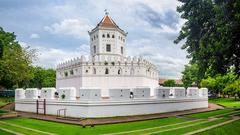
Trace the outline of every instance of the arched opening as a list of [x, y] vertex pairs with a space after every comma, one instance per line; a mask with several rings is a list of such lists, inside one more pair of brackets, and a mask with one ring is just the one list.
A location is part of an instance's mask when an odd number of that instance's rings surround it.
[[113, 36], [112, 34], [112, 38], [115, 38], [114, 34]]
[[93, 68], [93, 74], [96, 74], [96, 68]]
[[107, 67], [105, 70], [105, 74], [109, 74], [109, 69]]
[[102, 37], [105, 38], [105, 34], [103, 34]]
[[107, 34], [107, 38], [110, 38], [110, 34]]

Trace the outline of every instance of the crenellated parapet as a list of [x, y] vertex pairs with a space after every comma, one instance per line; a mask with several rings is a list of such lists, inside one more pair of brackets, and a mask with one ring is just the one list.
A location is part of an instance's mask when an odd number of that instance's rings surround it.
[[81, 56], [80, 58], [78, 57], [59, 64], [57, 67], [57, 78], [66, 78], [71, 76], [94, 75], [123, 75], [140, 76], [144, 76], [152, 78], [158, 79], [158, 71], [156, 66], [149, 61], [140, 57], [130, 57], [104, 56], [99, 56], [91, 57], [87, 58], [86, 56]]

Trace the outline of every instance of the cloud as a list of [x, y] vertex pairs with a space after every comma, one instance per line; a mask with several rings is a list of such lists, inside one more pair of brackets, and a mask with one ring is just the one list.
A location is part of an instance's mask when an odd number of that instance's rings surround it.
[[30, 38], [35, 39], [40, 38], [40, 36], [38, 34], [34, 33], [30, 35]]
[[[17, 36], [17, 40], [26, 42], [25, 46], [30, 46], [33, 48], [38, 50], [39, 60], [34, 64], [45, 67], [55, 67], [57, 63], [73, 57], [79, 57], [82, 55], [89, 55], [89, 39], [87, 31], [91, 30], [102, 18], [104, 15], [104, 9], [108, 9], [111, 17], [119, 26], [121, 28], [129, 33], [128, 35], [126, 44], [127, 54], [131, 56], [138, 56], [140, 55], [150, 60], [159, 67], [160, 77], [165, 78], [181, 78], [181, 72], [188, 61], [185, 57], [187, 53], [179, 48], [182, 45], [174, 45], [173, 40], [177, 37], [179, 30], [185, 21], [179, 17], [179, 14], [175, 11], [177, 6], [181, 4], [181, 2], [174, 0], [130, 0], [111, 0], [113, 1], [104, 0], [74, 1], [70, 0], [62, 2], [52, 1], [30, 1], [32, 2], [23, 1], [19, 2], [15, 0], [12, 1], [7, 1], [0, 3], [0, 15], [2, 18], [0, 21], [1, 26], [8, 31], [14, 32]], [[33, 34], [38, 34], [41, 39], [35, 40], [29, 37]], [[32, 37], [38, 37], [33, 35]]]
[[176, 11], [170, 10], [170, 9], [163, 12], [164, 13], [159, 13], [149, 6], [141, 3], [137, 5], [136, 12], [137, 16], [138, 16], [144, 20], [152, 26], [155, 27], [159, 28], [163, 28], [165, 26], [175, 29], [177, 28], [177, 24], [179, 23], [179, 17], [176, 13]]
[[56, 23], [53, 24], [49, 26], [45, 26], [44, 29], [44, 30], [49, 32], [53, 34], [68, 35], [73, 36], [77, 38], [87, 38], [87, 31], [88, 31], [92, 28], [93, 28], [90, 24], [90, 22], [85, 19], [64, 19], [63, 21]]
[[[127, 51], [129, 55], [134, 56], [143, 56], [144, 58], [149, 60], [157, 66], [159, 70], [159, 74], [161, 78], [169, 78], [173, 79], [180, 78], [181, 76], [181, 72], [183, 71], [184, 67], [184, 65], [188, 63], [188, 61], [189, 60], [185, 59], [185, 54], [183, 51], [181, 54], [176, 52], [173, 52], [176, 50], [177, 46], [172, 46], [170, 45], [165, 47], [164, 45], [160, 44], [158, 40], [156, 38], [155, 40], [149, 39], [138, 39], [140, 40], [135, 40], [130, 42], [127, 46]], [[137, 52], [136, 50], [137, 47]], [[170, 51], [167, 50], [172, 50]]]

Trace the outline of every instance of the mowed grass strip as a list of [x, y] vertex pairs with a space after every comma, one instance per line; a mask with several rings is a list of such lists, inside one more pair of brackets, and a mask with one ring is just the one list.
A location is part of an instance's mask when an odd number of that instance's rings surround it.
[[0, 126], [0, 128], [6, 129], [11, 131], [23, 134], [28, 135], [46, 135], [44, 134], [43, 134], [29, 130], [21, 128], [16, 128], [18, 127], [11, 126], [4, 124], [1, 123]]
[[214, 117], [214, 116], [226, 114], [234, 111], [232, 110], [226, 110], [222, 109], [224, 110], [219, 110], [207, 112], [193, 114], [187, 115], [185, 116], [190, 117], [203, 119], [206, 119], [210, 117]]
[[0, 124], [4, 124], [10, 126], [18, 128], [20, 128], [24, 129], [29, 130], [43, 134], [51, 135], [55, 135], [56, 134], [51, 133], [38, 130], [26, 127], [15, 124], [10, 123], [2, 121], [0, 121]]
[[240, 108], [240, 99], [230, 98], [211, 98], [213, 99], [209, 99], [209, 102], [217, 104], [219, 104], [228, 108]]
[[20, 118], [4, 120], [6, 122], [7, 122], [24, 126], [29, 128], [36, 129], [43, 131], [45, 131], [58, 134], [92, 134], [103, 134], [117, 132], [127, 131], [153, 127], [181, 122], [187, 121], [181, 118], [177, 118], [173, 117], [175, 118], [167, 118], [150, 120], [134, 122], [122, 123], [117, 124], [99, 125], [94, 126], [94, 128], [90, 128], [89, 126], [85, 128], [81, 128], [83, 127], [79, 125], [61, 124], [63, 123], [50, 122], [32, 119], [24, 118]]
[[212, 120], [210, 121], [206, 121], [200, 122], [190, 125], [189, 125], [185, 127], [184, 126], [182, 127], [176, 127], [176, 129], [168, 131], [157, 131], [150, 133], [148, 134], [151, 135], [149, 134], [153, 135], [151, 134], [155, 135], [159, 134], [164, 135], [178, 135], [183, 134], [194, 131], [200, 129], [213, 125], [224, 122], [230, 119], [223, 118], [219, 118], [219, 119]]
[[240, 131], [240, 120], [233, 122], [220, 127], [219, 127], [212, 129], [196, 134], [197, 135], [239, 135]]
[[213, 117], [215, 117], [219, 118], [220, 117], [228, 117], [233, 115], [237, 115], [240, 114], [240, 110], [236, 111], [233, 111], [228, 113], [220, 114]]
[[178, 127], [189, 125], [203, 121], [207, 121], [206, 120], [202, 120], [198, 119], [200, 120], [196, 120], [184, 122], [173, 124], [162, 126], [150, 128], [143, 129], [130, 131], [126, 132], [122, 132], [118, 133], [108, 134], [109, 135], [120, 135], [118, 134], [127, 135], [131, 135], [135, 134], [133, 135], [142, 134], [146, 134], [157, 131], [162, 131], [168, 129], [172, 129]]
[[13, 134], [8, 132], [1, 129], [1, 126], [0, 129], [0, 135], [15, 135]]

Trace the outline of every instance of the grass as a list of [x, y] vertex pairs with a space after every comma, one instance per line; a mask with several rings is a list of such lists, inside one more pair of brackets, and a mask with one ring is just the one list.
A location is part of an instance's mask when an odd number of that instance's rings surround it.
[[9, 111], [1, 110], [0, 109], [0, 114], [3, 113], [7, 113]]
[[183, 134], [185, 133], [194, 131], [199, 129], [208, 127], [209, 126], [217, 124], [223, 122], [224, 122], [228, 119], [218, 119], [216, 120], [200, 124], [194, 125], [190, 127], [183, 128], [170, 131], [160, 133], [156, 133], [156, 134], [167, 135], [178, 135]]
[[187, 117], [199, 118], [203, 119], [207, 119], [209, 117], [218, 115], [222, 114], [226, 114], [234, 111], [232, 110], [215, 110], [217, 111], [213, 111], [207, 112], [199, 113], [187, 115]]
[[0, 129], [0, 135], [14, 135], [12, 134], [7, 132]]
[[209, 99], [209, 102], [221, 105], [228, 108], [240, 108], [240, 99], [236, 99], [235, 101], [235, 98], [211, 98], [213, 99]]
[[[187, 115], [187, 117], [191, 117], [200, 118], [193, 121], [187, 120], [183, 118], [179, 117], [179, 118], [174, 117], [168, 118], [158, 119], [142, 121], [115, 124], [101, 125], [97, 125], [93, 128], [90, 128], [88, 125], [85, 129], [78, 125], [74, 125], [52, 122], [45, 121], [39, 120], [26, 118], [22, 118], [6, 119], [1, 121], [7, 123], [0, 123], [0, 128], [3, 128], [18, 132], [25, 134], [42, 134], [38, 132], [18, 127], [8, 124], [15, 124], [21, 126], [38, 130], [48, 132], [59, 134], [67, 134], [71, 135], [78, 134], [87, 134], [91, 135], [100, 134], [112, 133], [128, 131], [139, 130], [145, 129], [142, 131], [127, 134], [139, 134], [157, 132], [169, 129], [173, 129], [177, 127], [188, 126], [193, 125], [193, 126], [165, 132], [161, 132], [161, 134], [181, 134], [192, 131], [212, 125], [222, 122], [227, 120], [227, 116], [234, 112], [230, 110], [216, 110], [216, 111]], [[214, 121], [206, 121], [208, 117], [220, 115], [220, 114], [224, 114], [221, 118]], [[176, 125], [170, 125], [174, 123]], [[146, 129], [150, 127], [152, 129]], [[204, 121], [205, 123], [200, 124]], [[240, 113], [235, 113], [238, 114]]]
[[[168, 118], [152, 120], [142, 121], [136, 122], [132, 122], [116, 124], [102, 125], [96, 126], [93, 128], [88, 127], [84, 128], [80, 127], [82, 126], [65, 124], [60, 123], [50, 122], [32, 119], [24, 118], [16, 118], [18, 119], [14, 119], [4, 120], [4, 122], [6, 122], [16, 124], [27, 127], [37, 129], [43, 131], [55, 133], [60, 134], [67, 134], [65, 133], [72, 134], [97, 134], [108, 133], [133, 130], [147, 128], [163, 125], [171, 124], [179, 122], [182, 122], [187, 121], [180, 118]], [[14, 131], [17, 129], [15, 128], [10, 126], [6, 127], [7, 128]], [[1, 124], [0, 127], [2, 126]]]
[[6, 105], [6, 104], [14, 102], [14, 97], [0, 97], [0, 107]]
[[223, 126], [212, 129], [201, 133], [196, 134], [198, 135], [238, 135], [240, 132], [240, 127], [239, 129], [240, 125], [240, 120], [239, 120], [237, 121], [236, 121], [232, 123], [227, 124]]

